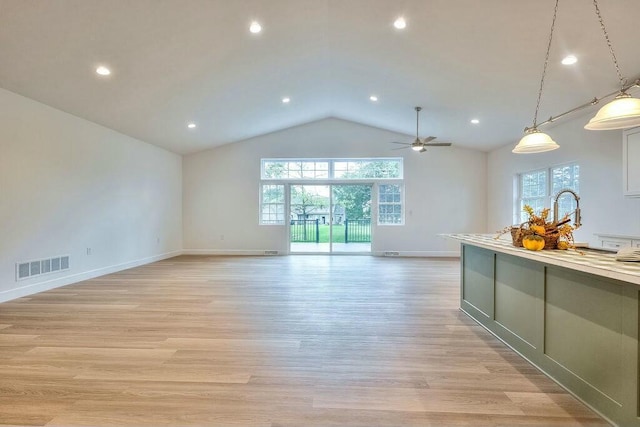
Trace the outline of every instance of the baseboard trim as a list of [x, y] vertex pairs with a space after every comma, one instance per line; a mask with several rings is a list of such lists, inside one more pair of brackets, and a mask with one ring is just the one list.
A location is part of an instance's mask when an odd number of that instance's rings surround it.
[[87, 271], [64, 276], [49, 280], [34, 283], [0, 292], [0, 303], [27, 296], [86, 280], [128, 269], [181, 255], [182, 251], [178, 250], [123, 263], [104, 267]]
[[[288, 255], [281, 251], [268, 249], [260, 250], [232, 250], [202, 249], [186, 249], [182, 251], [182, 255], [203, 255], [226, 256], [277, 256]], [[274, 251], [278, 254], [270, 254], [266, 255], [266, 252], [271, 252]]]

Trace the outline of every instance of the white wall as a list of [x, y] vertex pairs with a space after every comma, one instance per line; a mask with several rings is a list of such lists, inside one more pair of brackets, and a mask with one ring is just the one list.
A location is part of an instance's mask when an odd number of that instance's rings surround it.
[[569, 162], [577, 162], [580, 166], [580, 190], [583, 227], [574, 233], [576, 240], [596, 244], [594, 233], [602, 233], [632, 235], [640, 235], [640, 199], [631, 199], [623, 197], [622, 174], [622, 131], [587, 131], [582, 128], [590, 116], [581, 116], [553, 127], [542, 129], [547, 133], [560, 145], [559, 149], [546, 153], [517, 155], [510, 152], [517, 142], [489, 153], [488, 162], [488, 224], [491, 231], [498, 230], [512, 223], [515, 197], [513, 188], [514, 176], [518, 173]]
[[392, 146], [388, 141], [411, 141], [410, 137], [338, 119], [327, 119], [183, 157], [183, 182], [184, 248], [189, 253], [248, 253], [269, 250], [288, 251], [286, 226], [262, 226], [258, 225], [260, 164], [260, 158], [286, 158], [387, 157], [404, 156], [406, 213], [406, 226], [374, 227], [373, 252], [400, 251], [404, 255], [446, 255], [457, 254], [458, 244], [436, 236], [441, 233], [460, 232], [486, 232], [486, 153], [458, 148], [431, 148], [427, 153], [417, 154], [409, 150], [391, 151]]
[[[182, 164], [180, 156], [10, 92], [0, 90], [0, 301], [6, 300], [125, 268], [164, 257], [182, 249]], [[67, 254], [70, 258], [70, 270], [16, 282], [15, 263]], [[91, 248], [91, 255], [87, 255], [87, 248]]]

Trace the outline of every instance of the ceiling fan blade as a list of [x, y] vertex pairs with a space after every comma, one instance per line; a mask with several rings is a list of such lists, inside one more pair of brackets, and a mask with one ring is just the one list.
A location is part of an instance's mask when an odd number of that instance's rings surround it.
[[393, 151], [397, 150], [401, 150], [410, 148], [410, 147], [408, 144], [407, 146], [390, 149]]
[[419, 153], [423, 153], [427, 151], [426, 147], [423, 145], [421, 149], [417, 152]]
[[451, 143], [426, 143], [425, 146], [450, 146], [453, 144]]
[[394, 144], [406, 145], [408, 146], [412, 144], [410, 143], [400, 142], [394, 141], [390, 141], [392, 142], [388, 142]]
[[428, 136], [430, 137], [426, 137], [423, 141], [423, 143], [427, 143], [437, 138], [438, 137], [432, 136]]

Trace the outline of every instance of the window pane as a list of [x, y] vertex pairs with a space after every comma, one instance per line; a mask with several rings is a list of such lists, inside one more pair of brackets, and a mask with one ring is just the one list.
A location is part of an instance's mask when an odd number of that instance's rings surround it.
[[528, 214], [523, 211], [524, 205], [528, 205], [532, 207], [534, 211], [538, 214], [542, 211], [545, 207], [546, 198], [542, 197], [543, 198], [529, 198], [521, 199], [520, 208], [520, 222], [526, 222], [528, 219]]
[[263, 164], [263, 177], [267, 179], [279, 179], [287, 177], [287, 173], [286, 164], [279, 162], [275, 162], [265, 161]]
[[288, 162], [287, 165], [288, 172], [287, 174], [287, 178], [302, 178], [302, 175], [303, 167], [301, 162]]
[[526, 173], [521, 175], [521, 185], [522, 197], [524, 198], [545, 197], [547, 189], [547, 174], [546, 170], [541, 170], [543, 171], [538, 171]]
[[579, 193], [579, 165], [575, 164], [552, 168], [552, 195], [556, 194], [563, 189], [571, 189]]

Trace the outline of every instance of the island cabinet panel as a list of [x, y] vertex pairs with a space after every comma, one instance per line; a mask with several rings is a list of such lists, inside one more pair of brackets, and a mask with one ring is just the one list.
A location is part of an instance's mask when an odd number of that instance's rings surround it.
[[545, 311], [546, 336], [545, 341], [545, 355], [560, 366], [572, 372], [594, 391], [609, 399], [615, 404], [622, 405], [624, 397], [622, 385], [625, 381], [625, 368], [624, 364], [625, 340], [623, 329], [625, 315], [623, 286], [610, 282], [585, 275], [556, 268], [549, 268], [547, 273]]
[[495, 256], [493, 252], [471, 246], [465, 246], [463, 255], [462, 272], [463, 276], [469, 278], [462, 283], [461, 296], [463, 301], [474, 311], [487, 318], [493, 319], [494, 285], [494, 268]]
[[640, 426], [639, 381], [638, 367], [640, 363], [639, 339], [640, 285], [526, 258], [464, 243], [462, 249], [461, 309], [548, 375], [553, 378], [601, 414], [619, 426]]
[[506, 330], [500, 334], [502, 338], [505, 333], [512, 334], [513, 338], [534, 349], [540, 348], [543, 341], [542, 318], [543, 314], [542, 293], [544, 289], [541, 285], [543, 279], [544, 269], [542, 265], [509, 255], [497, 254], [496, 259], [495, 278], [495, 322]]

